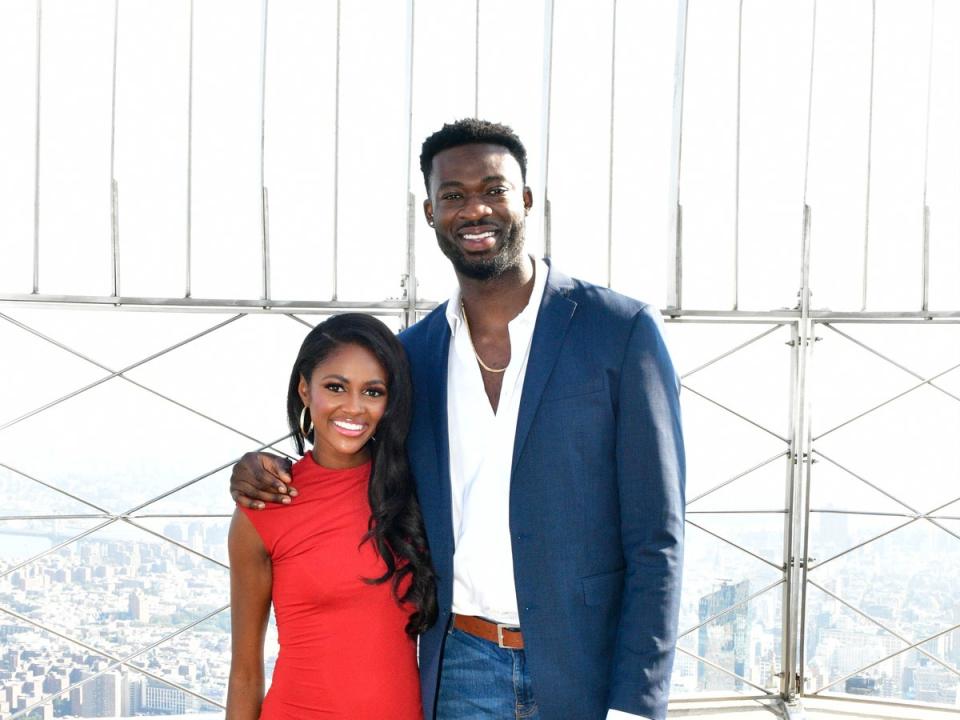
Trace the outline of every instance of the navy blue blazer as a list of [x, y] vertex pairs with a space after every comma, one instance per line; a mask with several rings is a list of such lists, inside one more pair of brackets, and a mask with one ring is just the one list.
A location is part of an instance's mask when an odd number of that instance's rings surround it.
[[[659, 720], [665, 716], [675, 642], [681, 579], [684, 503], [684, 461], [679, 408], [679, 384], [661, 336], [658, 313], [651, 307], [603, 288], [570, 278], [551, 268], [533, 336], [517, 423], [510, 490], [509, 517], [519, 613], [534, 693], [543, 720], [601, 720], [609, 707]], [[400, 335], [411, 362], [415, 401], [408, 450], [438, 580], [439, 621], [420, 640], [421, 678], [425, 718], [433, 718], [439, 678], [439, 662], [451, 612], [454, 542], [452, 523], [447, 416], [447, 365], [450, 336], [444, 304]]]

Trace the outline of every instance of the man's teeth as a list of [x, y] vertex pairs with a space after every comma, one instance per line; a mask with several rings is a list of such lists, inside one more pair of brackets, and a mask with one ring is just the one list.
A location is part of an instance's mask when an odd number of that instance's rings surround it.
[[357, 431], [362, 430], [363, 426], [364, 425], [352, 423], [344, 421], [336, 421], [333, 423], [337, 426], [350, 431]]
[[493, 230], [477, 234], [473, 234], [465, 233], [461, 236], [465, 239], [470, 240], [479, 240], [491, 237], [495, 234]]

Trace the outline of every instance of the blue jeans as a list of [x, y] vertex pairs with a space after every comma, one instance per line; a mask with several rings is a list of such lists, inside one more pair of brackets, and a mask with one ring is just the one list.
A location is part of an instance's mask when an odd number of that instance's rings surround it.
[[448, 631], [443, 651], [436, 720], [539, 720], [540, 715], [533, 694], [524, 651], [501, 648], [497, 645], [454, 628]]

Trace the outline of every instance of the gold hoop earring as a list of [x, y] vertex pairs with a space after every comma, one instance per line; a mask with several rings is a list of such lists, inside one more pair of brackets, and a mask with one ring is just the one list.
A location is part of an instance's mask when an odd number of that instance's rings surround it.
[[305, 416], [307, 412], [308, 408], [304, 406], [300, 414], [299, 423], [299, 427], [304, 439], [308, 439], [308, 433], [312, 431], [313, 427], [312, 418], [306, 418], [309, 423], [309, 427], [305, 428]]

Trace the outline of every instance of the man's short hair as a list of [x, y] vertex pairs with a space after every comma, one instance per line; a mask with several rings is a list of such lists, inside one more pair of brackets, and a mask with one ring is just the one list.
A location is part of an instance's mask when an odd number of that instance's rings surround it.
[[444, 124], [442, 128], [425, 139], [422, 145], [420, 160], [420, 166], [428, 193], [433, 158], [439, 153], [448, 149], [470, 144], [492, 144], [504, 147], [517, 161], [520, 167], [524, 183], [526, 183], [527, 156], [525, 147], [514, 131], [507, 125], [474, 118], [464, 118], [451, 123]]

